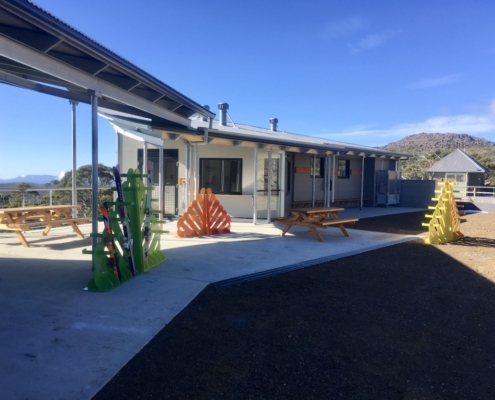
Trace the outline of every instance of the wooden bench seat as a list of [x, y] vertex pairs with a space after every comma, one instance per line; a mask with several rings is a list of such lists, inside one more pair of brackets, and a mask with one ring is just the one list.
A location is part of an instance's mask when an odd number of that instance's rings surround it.
[[354, 224], [354, 223], [359, 221], [359, 219], [339, 219], [337, 220], [333, 220], [318, 222], [317, 223], [322, 226], [328, 226], [344, 224]]
[[83, 239], [84, 236], [79, 229], [77, 225], [80, 224], [85, 224], [91, 221], [91, 217], [82, 217], [78, 218], [69, 218], [52, 220], [44, 221], [28, 222], [12, 223], [5, 223], [4, 219], [0, 225], [0, 229], [10, 230], [15, 232], [16, 235], [21, 242], [24, 247], [29, 247], [29, 245], [21, 232], [30, 231], [34, 227], [45, 227], [42, 233], [45, 237], [48, 234], [52, 227], [59, 227], [63, 225], [70, 225], [73, 229], [73, 230], [79, 238]]
[[[357, 203], [358, 205], [361, 201], [361, 198], [344, 198], [342, 199], [336, 199], [330, 203], [333, 204], [343, 204], [341, 205], [347, 204], [349, 205]], [[371, 200], [368, 198], [363, 198], [363, 202]]]
[[[292, 208], [303, 207], [307, 206], [310, 207], [311, 207], [313, 203], [312, 200], [303, 200], [299, 201], [294, 201], [290, 203]], [[323, 205], [324, 201], [325, 200], [315, 200], [315, 206], [318, 205]]]

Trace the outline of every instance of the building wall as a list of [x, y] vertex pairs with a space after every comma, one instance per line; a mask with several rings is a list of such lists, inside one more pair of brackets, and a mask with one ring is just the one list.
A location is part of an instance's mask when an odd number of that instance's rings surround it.
[[483, 172], [479, 173], [469, 173], [468, 176], [468, 186], [484, 186], [485, 181], [484, 183], [485, 174]]
[[336, 200], [340, 199], [357, 198], [361, 197], [361, 185], [362, 177], [361, 173], [362, 169], [362, 158], [340, 157], [336, 157], [336, 170], [338, 167], [338, 160], [350, 160], [350, 168], [351, 172], [349, 178], [338, 178], [338, 172], [334, 170], [333, 181], [334, 181], [335, 197]]
[[250, 148], [218, 145], [208, 145], [204, 146], [198, 146], [199, 158], [242, 158], [242, 195], [218, 195], [217, 197], [221, 204], [229, 215], [241, 218], [253, 218], [254, 170], [254, 149]]
[[[294, 153], [294, 164], [292, 168], [294, 176], [293, 186], [294, 196], [293, 194], [294, 201], [306, 201], [312, 199], [312, 183], [313, 179], [311, 176], [310, 170], [312, 165], [312, 155], [301, 153]], [[315, 200], [324, 200], [324, 178], [316, 177], [315, 182]]]
[[[253, 218], [254, 174], [254, 149], [250, 148], [219, 145], [197, 145], [198, 158], [242, 158], [242, 195], [218, 195], [219, 200], [229, 214], [236, 217], [245, 218]], [[295, 201], [310, 200], [312, 196], [312, 178], [310, 173], [312, 164], [312, 155], [300, 153], [289, 153], [288, 158], [291, 162], [291, 173], [293, 177], [291, 184], [291, 194], [286, 197]], [[350, 178], [339, 178], [336, 170], [332, 176], [332, 188], [335, 192], [334, 196], [335, 200], [347, 198], [359, 198], [361, 194], [362, 168], [362, 157], [337, 156], [335, 165], [337, 169], [339, 159], [350, 159]], [[121, 142], [121, 170], [126, 173], [129, 168], [137, 168], [137, 150], [143, 148], [143, 143], [122, 135]], [[395, 169], [395, 161], [390, 162], [384, 159], [368, 159], [366, 166], [375, 166], [371, 174], [365, 170], [365, 174], [367, 193], [374, 192], [375, 181], [373, 174], [380, 169]], [[163, 140], [163, 149], [177, 149], [179, 162], [178, 178], [186, 178], [186, 147], [183, 142], [171, 140]], [[325, 177], [316, 177], [315, 182], [315, 200], [324, 200], [324, 193]], [[185, 212], [185, 191], [183, 187], [179, 187], [178, 196], [179, 216]], [[266, 217], [266, 198], [259, 194], [258, 199], [258, 218]], [[273, 217], [284, 214], [279, 209], [279, 200], [278, 196], [273, 196], [271, 208]], [[263, 178], [258, 171], [258, 180]], [[156, 147], [148, 145], [150, 149]], [[373, 200], [368, 204], [373, 205]], [[296, 168], [301, 168], [296, 172]]]
[[409, 207], [426, 208], [434, 204], [434, 203], [431, 199], [435, 197], [435, 193], [436, 181], [432, 180], [401, 180], [401, 200], [400, 205], [403, 207]]

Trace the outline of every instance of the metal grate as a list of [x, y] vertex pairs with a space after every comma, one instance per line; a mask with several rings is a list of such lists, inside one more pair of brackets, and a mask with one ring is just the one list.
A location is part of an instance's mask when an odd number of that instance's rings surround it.
[[163, 213], [166, 215], [175, 215], [176, 213], [176, 186], [174, 185], [165, 185], [164, 188], [164, 198]]

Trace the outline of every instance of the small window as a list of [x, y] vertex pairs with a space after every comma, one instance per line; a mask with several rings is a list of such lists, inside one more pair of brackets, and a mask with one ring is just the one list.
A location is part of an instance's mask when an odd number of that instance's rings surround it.
[[[317, 157], [316, 160], [315, 164], [316, 174], [316, 178], [322, 178], [324, 177], [325, 165], [325, 158], [319, 157]], [[310, 177], [313, 178], [313, 158], [310, 159], [310, 164], [311, 170]]]
[[338, 161], [338, 178], [341, 179], [348, 179], [350, 176], [350, 160], [340, 159]]
[[200, 188], [210, 188], [214, 194], [242, 194], [242, 159], [200, 159]]

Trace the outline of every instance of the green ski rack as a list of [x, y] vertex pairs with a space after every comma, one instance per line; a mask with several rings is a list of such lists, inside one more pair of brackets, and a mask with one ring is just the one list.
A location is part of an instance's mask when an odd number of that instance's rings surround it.
[[[108, 291], [134, 277], [130, 271], [128, 261], [124, 251], [124, 237], [121, 225], [122, 219], [117, 209], [124, 204], [127, 208], [130, 232], [132, 239], [133, 261], [137, 272], [135, 276], [139, 275], [166, 260], [166, 256], [160, 250], [161, 233], [169, 233], [158, 228], [161, 223], [154, 215], [162, 210], [152, 210], [150, 218], [151, 224], [151, 235], [147, 263], [144, 257], [144, 239], [143, 232], [145, 220], [146, 196], [151, 196], [153, 188], [144, 186], [143, 179], [149, 175], [141, 174], [139, 170], [129, 169], [128, 173], [120, 176], [127, 178], [122, 184], [125, 202], [108, 202], [108, 206], [113, 206], [113, 210], [109, 214], [109, 218], [112, 234], [106, 233], [104, 228], [103, 233], [91, 233], [90, 236], [99, 238], [94, 251], [84, 249], [82, 254], [93, 254], [93, 276], [86, 289], [90, 291], [97, 291], [101, 292]], [[110, 262], [110, 254], [116, 255], [118, 260], [118, 267], [121, 277], [120, 281], [113, 273]], [[106, 250], [105, 238], [112, 236], [118, 245], [112, 252]], [[157, 200], [152, 198], [152, 202]]]

